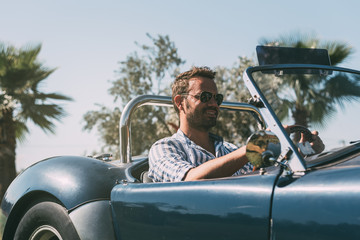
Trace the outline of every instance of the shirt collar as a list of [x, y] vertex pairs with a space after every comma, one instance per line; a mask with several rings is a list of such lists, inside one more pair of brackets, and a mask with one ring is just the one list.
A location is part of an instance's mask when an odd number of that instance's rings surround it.
[[[196, 144], [185, 135], [180, 128], [179, 128], [176, 134], [177, 138], [182, 140], [186, 142], [186, 143], [190, 145], [192, 144], [197, 146], [197, 144]], [[212, 133], [209, 133], [209, 135], [210, 139], [214, 141], [214, 143], [215, 147], [222, 144], [223, 142], [223, 138], [220, 136], [216, 135]]]

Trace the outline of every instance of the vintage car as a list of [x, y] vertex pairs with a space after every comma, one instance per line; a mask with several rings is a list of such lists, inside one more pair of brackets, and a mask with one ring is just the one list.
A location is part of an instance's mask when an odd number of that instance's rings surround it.
[[[221, 105], [222, 111], [243, 111], [253, 115], [258, 124], [258, 128], [247, 142], [247, 156], [254, 166], [254, 171], [245, 175], [206, 180], [156, 183], [147, 178], [148, 156], [132, 156], [130, 146], [131, 134], [130, 119], [135, 109], [144, 105], [172, 106], [170, 96], [139, 96], [128, 103], [123, 112], [120, 122], [120, 159], [111, 161], [106, 154], [98, 158], [74, 156], [54, 157], [38, 162], [19, 174], [7, 190], [1, 204], [0, 218], [4, 223], [0, 228], [0, 236], [3, 240], [18, 239], [62, 239], [66, 240], [83, 239], [173, 239], [287, 239], [360, 239], [360, 131], [355, 122], [360, 119], [358, 98], [360, 86], [360, 71], [331, 66], [327, 50], [299, 49], [257, 46], [259, 66], [250, 67], [242, 75], [252, 99], [248, 103], [225, 102]], [[313, 125], [311, 130], [317, 129], [326, 147], [322, 153], [314, 153], [309, 143], [311, 139], [298, 145], [293, 137], [299, 131], [306, 137], [310, 133], [307, 128], [300, 126], [283, 127], [295, 121], [290, 117], [285, 117], [284, 113], [294, 114], [301, 106], [313, 106], [311, 114], [322, 113], [326, 118], [322, 124]], [[341, 99], [336, 92], [345, 86], [349, 86]], [[311, 99], [302, 99], [299, 90], [308, 93]], [[279, 101], [288, 106], [288, 109], [279, 109]], [[268, 85], [272, 81], [276, 87], [276, 92]], [[313, 87], [306, 89], [310, 82]]]

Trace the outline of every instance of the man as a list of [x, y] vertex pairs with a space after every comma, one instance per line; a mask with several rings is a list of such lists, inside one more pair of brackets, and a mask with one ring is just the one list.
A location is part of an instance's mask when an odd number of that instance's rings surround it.
[[237, 148], [235, 145], [223, 141], [221, 137], [214, 135], [209, 132], [211, 128], [215, 126], [223, 98], [218, 92], [214, 80], [216, 72], [213, 71], [206, 67], [193, 67], [192, 69], [177, 76], [172, 86], [172, 99], [175, 109], [179, 115], [180, 125], [179, 130], [173, 136], [157, 141], [150, 150], [149, 155], [149, 176], [153, 181], [159, 182], [187, 181], [214, 178], [225, 177], [233, 175], [245, 174], [252, 171], [252, 166], [246, 157], [246, 147]]

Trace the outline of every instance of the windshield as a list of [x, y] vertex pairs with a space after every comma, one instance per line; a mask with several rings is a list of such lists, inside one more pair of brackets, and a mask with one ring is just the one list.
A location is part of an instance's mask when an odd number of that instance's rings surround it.
[[[308, 127], [311, 131], [317, 130], [326, 147], [325, 151], [349, 145], [360, 140], [360, 130], [358, 124], [360, 117], [360, 77], [359, 72], [344, 69], [327, 67], [309, 67], [288, 65], [283, 68], [267, 67], [256, 67], [252, 73], [252, 77], [271, 106], [282, 125], [291, 125], [295, 124]], [[295, 143], [299, 140], [299, 136], [294, 133], [291, 137]]]

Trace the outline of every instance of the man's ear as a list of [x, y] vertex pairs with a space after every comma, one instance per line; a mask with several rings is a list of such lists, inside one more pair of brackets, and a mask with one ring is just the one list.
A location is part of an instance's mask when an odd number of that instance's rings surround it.
[[183, 106], [182, 100], [183, 100], [182, 96], [180, 95], [176, 95], [174, 98], [175, 105], [176, 105], [180, 112], [181, 111], [184, 109]]

